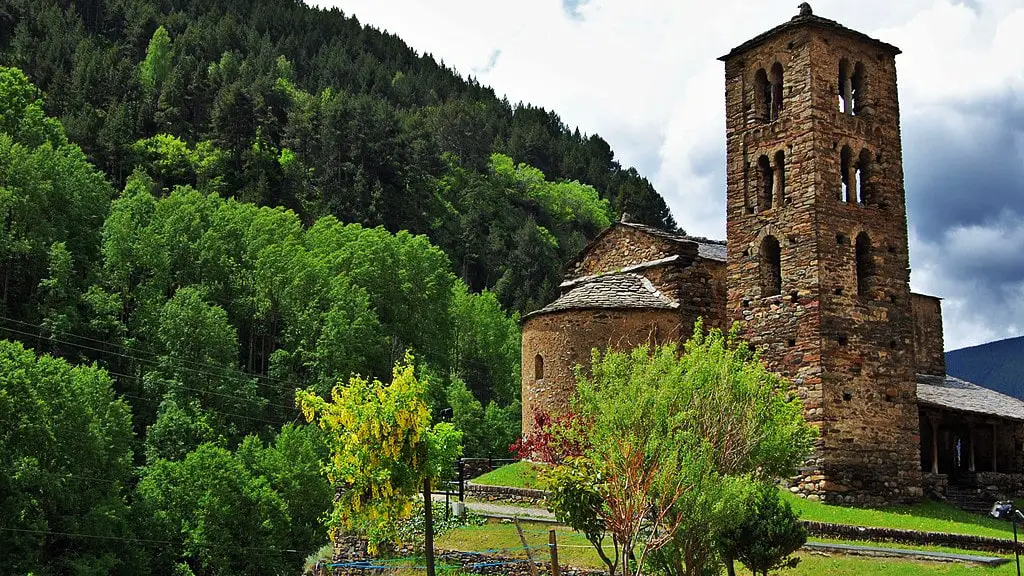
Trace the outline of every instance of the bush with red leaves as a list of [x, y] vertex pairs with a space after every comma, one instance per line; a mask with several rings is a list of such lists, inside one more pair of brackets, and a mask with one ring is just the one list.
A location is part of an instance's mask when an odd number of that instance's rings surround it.
[[550, 464], [557, 464], [570, 457], [582, 456], [590, 447], [588, 432], [591, 423], [576, 413], [569, 411], [555, 416], [545, 412], [534, 413], [534, 432], [516, 441], [510, 446], [510, 450], [521, 459]]

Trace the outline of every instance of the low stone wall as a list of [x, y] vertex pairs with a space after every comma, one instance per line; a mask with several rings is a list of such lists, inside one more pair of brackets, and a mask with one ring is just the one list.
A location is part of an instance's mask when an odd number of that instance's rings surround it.
[[945, 496], [949, 484], [948, 475], [944, 474], [926, 473], [922, 473], [922, 487], [925, 495]]
[[978, 487], [985, 491], [997, 495], [1000, 499], [1019, 498], [1024, 497], [1024, 474], [1018, 473], [1014, 474], [986, 472], [977, 472], [975, 476], [976, 483]]
[[467, 497], [490, 502], [504, 502], [539, 505], [543, 505], [547, 495], [546, 491], [542, 490], [496, 486], [481, 485], [467, 482], [465, 492]]
[[[811, 536], [849, 540], [866, 540], [874, 542], [888, 542], [906, 544], [932, 546], [941, 546], [969, 550], [1008, 554], [1013, 552], [1013, 541], [1009, 539], [908, 530], [854, 526], [807, 521], [802, 521]], [[1020, 551], [1024, 553], [1024, 543], [1018, 546]]]

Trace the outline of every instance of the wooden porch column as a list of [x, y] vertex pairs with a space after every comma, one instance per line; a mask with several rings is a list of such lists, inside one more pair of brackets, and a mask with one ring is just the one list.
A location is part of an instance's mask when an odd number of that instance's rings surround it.
[[975, 429], [973, 423], [971, 423], [969, 431], [969, 472], [976, 472], [975, 459]]
[[928, 417], [932, 427], [932, 468], [931, 472], [934, 474], [938, 474], [939, 470], [938, 461], [938, 427], [936, 422], [933, 417]]
[[992, 472], [998, 472], [997, 459], [997, 450], [998, 446], [997, 433], [997, 424], [993, 423], [992, 428], [993, 443], [992, 447], [993, 451], [992, 456]]

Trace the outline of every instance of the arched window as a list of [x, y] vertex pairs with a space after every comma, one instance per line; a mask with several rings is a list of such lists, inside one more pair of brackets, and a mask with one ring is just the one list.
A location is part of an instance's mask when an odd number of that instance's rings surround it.
[[852, 114], [853, 107], [852, 106], [853, 99], [851, 77], [851, 68], [848, 60], [844, 58], [839, 61], [838, 78], [838, 95], [839, 111], [848, 114]]
[[874, 272], [874, 264], [872, 254], [871, 242], [868, 236], [865, 232], [861, 232], [856, 238], [855, 247], [855, 253], [857, 284], [857, 295], [864, 296], [868, 295], [872, 287]]
[[763, 68], [757, 71], [754, 78], [755, 94], [755, 109], [762, 122], [770, 122], [772, 113], [772, 88], [766, 72]]
[[544, 361], [543, 357], [539, 354], [537, 354], [534, 359], [535, 367], [535, 380], [543, 380], [544, 376]]
[[777, 120], [783, 107], [783, 70], [782, 66], [779, 62], [775, 62], [771, 68], [770, 79], [770, 93], [771, 97], [770, 116], [771, 121]]
[[769, 158], [767, 155], [761, 155], [758, 161], [758, 168], [761, 200], [760, 205], [762, 210], [766, 210], [771, 209], [773, 205], [774, 183], [774, 171]]
[[864, 64], [861, 62], [856, 62], [851, 79], [852, 114], [857, 115], [861, 115], [865, 114], [867, 110], [866, 89], [866, 73]]
[[781, 293], [782, 284], [781, 271], [781, 250], [780, 245], [777, 239], [771, 236], [766, 236], [761, 244], [760, 251], [760, 273], [761, 279], [762, 297], [777, 295]]
[[785, 159], [785, 154], [782, 150], [776, 152], [774, 157], [775, 163], [775, 172], [777, 180], [776, 186], [778, 190], [779, 202], [780, 205], [785, 205], [786, 201], [786, 182]]
[[844, 145], [840, 153], [841, 187], [840, 199], [844, 202], [853, 202], [855, 190], [853, 189], [855, 176], [854, 173], [853, 150], [848, 146]]
[[876, 201], [872, 194], [873, 190], [871, 179], [872, 155], [867, 149], [862, 149], [858, 158], [856, 167], [857, 200], [861, 205], [874, 204]]

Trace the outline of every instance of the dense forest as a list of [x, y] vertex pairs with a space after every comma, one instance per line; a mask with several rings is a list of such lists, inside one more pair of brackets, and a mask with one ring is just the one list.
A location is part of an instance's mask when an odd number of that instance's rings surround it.
[[564, 263], [624, 210], [640, 222], [675, 228], [664, 201], [635, 170], [621, 168], [604, 140], [569, 130], [553, 112], [501, 100], [489, 89], [346, 15], [284, 0], [3, 0], [0, 4], [0, 334], [0, 529], [0, 573], [71, 574], [276, 574], [293, 572], [327, 537], [321, 523], [333, 496], [319, 466], [326, 453], [317, 429], [305, 424], [295, 405], [296, 389], [328, 390], [354, 373], [384, 378], [407, 352], [414, 354], [435, 418], [449, 418], [464, 434], [465, 455], [503, 457], [519, 430], [519, 316], [543, 305], [556, 292]]

